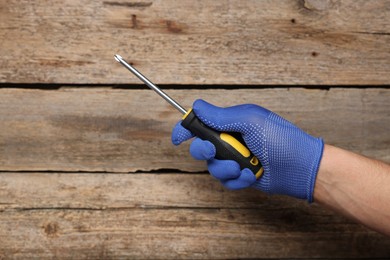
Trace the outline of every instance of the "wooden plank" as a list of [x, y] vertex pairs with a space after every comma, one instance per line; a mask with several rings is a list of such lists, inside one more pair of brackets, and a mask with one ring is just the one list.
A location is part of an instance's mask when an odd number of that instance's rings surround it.
[[[188, 144], [176, 148], [171, 144], [170, 137], [172, 127], [180, 118], [180, 114], [168, 104], [149, 90], [128, 90], [104, 88], [65, 88], [58, 90], [17, 89], [0, 89], [0, 169], [8, 171], [103, 171], [122, 172], [147, 171], [155, 169], [175, 169], [194, 172], [206, 170], [204, 162], [193, 161], [188, 152]], [[326, 142], [390, 162], [389, 134], [390, 130], [390, 89], [340, 89], [327, 90], [289, 89], [194, 90], [168, 90], [167, 92], [186, 106], [190, 106], [195, 98], [203, 98], [218, 105], [225, 106], [241, 103], [255, 103], [260, 104], [280, 114], [315, 136], [322, 136]]]
[[386, 0], [367, 1], [363, 0], [327, 1], [302, 0], [260, 1], [242, 1], [238, 0], [220, 1], [162, 0], [137, 1], [119, 0], [115, 1], [41, 0], [23, 4], [17, 0], [1, 0], [0, 5], [0, 37], [1, 41], [0, 82], [23, 83], [138, 83], [139, 81], [114, 62], [113, 55], [117, 52], [126, 58], [157, 83], [166, 84], [316, 84], [324, 85], [351, 84], [390, 84], [390, 2]]
[[75, 258], [79, 259], [138, 258], [158, 259], [177, 258], [219, 258], [281, 258], [286, 257], [317, 258], [352, 257], [359, 258], [390, 257], [390, 239], [362, 227], [315, 205], [281, 196], [266, 196], [254, 190], [236, 191], [223, 190], [217, 181], [204, 174], [112, 174], [0, 173], [0, 258]]
[[[286, 200], [274, 198], [272, 205], [267, 202], [269, 198], [260, 192], [244, 191], [231, 192], [223, 188], [218, 181], [213, 179], [209, 174], [175, 174], [171, 173], [159, 174], [148, 173], [144, 174], [103, 174], [93, 173], [89, 174], [71, 173], [0, 173], [0, 211], [11, 210], [28, 210], [44, 208], [86, 209], [113, 209], [142, 208], [146, 209], [155, 208], [167, 208], [171, 207], [182, 208], [230, 208], [243, 209], [254, 208], [266, 210], [271, 207], [278, 208], [282, 207]], [[292, 203], [290, 207], [299, 207], [300, 203]]]

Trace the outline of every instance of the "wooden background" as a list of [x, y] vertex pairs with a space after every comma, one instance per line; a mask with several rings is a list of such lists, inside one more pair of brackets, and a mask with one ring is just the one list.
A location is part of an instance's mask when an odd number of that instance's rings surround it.
[[177, 148], [170, 144], [170, 131], [180, 115], [112, 59], [117, 52], [188, 108], [196, 98], [202, 98], [221, 106], [249, 103], [260, 104], [280, 114], [315, 136], [322, 136], [326, 142], [390, 163], [390, 0], [305, 1], [301, 0], [269, 1], [190, 1], [158, 0], [142, 1], [42, 0], [36, 1], [0, 0], [0, 259], [52, 258], [83, 259], [152, 258], [381, 258], [390, 257], [390, 239], [316, 205], [281, 196], [268, 196], [254, 190], [228, 191], [206, 173], [205, 163], [192, 160], [188, 153], [188, 143]]

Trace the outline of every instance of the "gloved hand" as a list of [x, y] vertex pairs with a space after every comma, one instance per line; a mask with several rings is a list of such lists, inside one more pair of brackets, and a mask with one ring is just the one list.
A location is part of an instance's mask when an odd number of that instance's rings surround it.
[[[260, 161], [264, 169], [263, 175], [257, 180], [252, 172], [248, 169], [240, 170], [239, 164], [235, 161], [214, 159], [215, 153], [215, 146], [210, 142], [195, 138], [190, 147], [190, 153], [197, 160], [207, 160], [209, 172], [225, 186], [230, 189], [239, 189], [251, 186], [271, 194], [284, 194], [312, 202], [315, 181], [324, 148], [323, 140], [309, 135], [291, 123], [274, 113], [260, 106], [247, 104], [224, 108], [214, 106], [202, 100], [196, 100], [193, 105], [193, 110], [200, 120], [210, 127], [222, 132], [240, 132], [247, 146]], [[186, 129], [178, 122], [172, 131], [172, 141], [176, 146], [193, 137], [192, 133]]]

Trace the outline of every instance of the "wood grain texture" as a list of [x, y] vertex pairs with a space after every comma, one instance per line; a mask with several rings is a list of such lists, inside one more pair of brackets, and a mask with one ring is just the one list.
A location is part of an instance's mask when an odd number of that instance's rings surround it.
[[386, 0], [367, 1], [363, 0], [327, 1], [300, 0], [268, 1], [242, 1], [238, 0], [220, 1], [163, 0], [137, 1], [47, 0], [33, 1], [23, 4], [17, 0], [0, 0], [0, 82], [19, 83], [138, 83], [137, 79], [133, 77], [113, 60], [113, 55], [118, 52], [158, 84], [312, 84], [329, 85], [346, 84], [381, 85], [390, 83], [390, 2]]
[[225, 190], [207, 174], [113, 174], [30, 173], [0, 173], [0, 258], [37, 258], [94, 259], [143, 258], [153, 259], [182, 258], [192, 259], [197, 258], [217, 259], [225, 258], [332, 258], [336, 257], [349, 258], [385, 258], [390, 256], [390, 239], [368, 230], [361, 226], [321, 208], [314, 204], [310, 206], [305, 202], [279, 196], [267, 196], [254, 190], [236, 191]]
[[[181, 115], [148, 89], [112, 89], [117, 84], [140, 84], [138, 80], [113, 60], [113, 54], [119, 53], [156, 83], [176, 86], [166, 91], [186, 107], [190, 107], [194, 99], [202, 98], [223, 107], [243, 103], [255, 103], [270, 109], [291, 121], [312, 135], [323, 137], [327, 143], [390, 162], [390, 0], [296, 0], [264, 1], [116, 0], [40, 0], [34, 1], [0, 0], [0, 144], [0, 259], [119, 259], [336, 258], [390, 258], [390, 239], [316, 205], [281, 196], [269, 196], [254, 190], [228, 191], [207, 174], [205, 163], [193, 160], [188, 153], [189, 143], [174, 148], [170, 140], [171, 129]], [[286, 88], [279, 87], [298, 84], [315, 86], [322, 89]], [[225, 85], [243, 86], [243, 89], [223, 89]], [[368, 88], [352, 88], [363, 84]]]
[[[192, 160], [188, 152], [188, 144], [175, 148], [171, 143], [170, 137], [172, 127], [180, 118], [180, 114], [163, 100], [150, 90], [127, 90], [90, 87], [92, 88], [66, 88], [58, 90], [0, 89], [0, 169], [8, 171], [103, 171], [122, 172], [147, 171], [155, 169], [175, 169], [194, 172], [206, 170], [204, 163]], [[181, 101], [183, 105], [189, 107], [195, 98], [203, 98], [218, 105], [227, 106], [242, 103], [253, 103], [260, 104], [278, 113], [313, 135], [323, 137], [329, 143], [390, 162], [390, 133], [390, 89], [347, 89], [316, 90], [300, 89], [241, 89], [239, 90], [166, 90], [175, 98]]]

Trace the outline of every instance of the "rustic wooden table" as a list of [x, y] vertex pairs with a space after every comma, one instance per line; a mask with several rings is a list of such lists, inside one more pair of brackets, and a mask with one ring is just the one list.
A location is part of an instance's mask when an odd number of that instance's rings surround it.
[[117, 52], [188, 108], [196, 98], [202, 98], [223, 107], [241, 103], [256, 103], [275, 111], [313, 135], [323, 137], [326, 142], [390, 163], [390, 0], [359, 1], [313, 0], [248, 1], [230, 0], [223, 1], [125, 0], [108, 1], [44, 0], [34, 1], [0, 0], [0, 259], [58, 258], [83, 259], [152, 258], [381, 258], [390, 257], [390, 239], [316, 205], [280, 196], [268, 196], [254, 190], [228, 191], [207, 174], [205, 164], [193, 160], [188, 153], [188, 144], [175, 148], [170, 142], [170, 131], [181, 115], [144, 86], [133, 76], [114, 61], [113, 55]]

